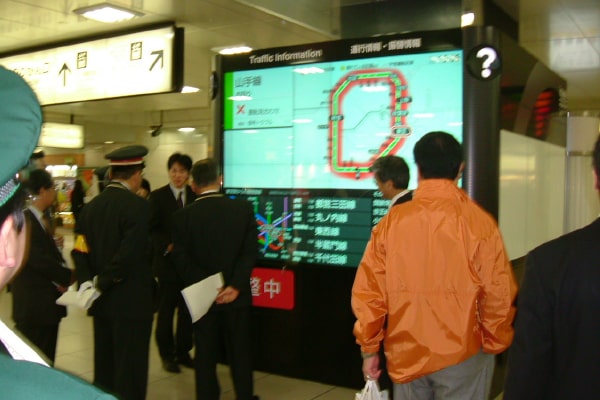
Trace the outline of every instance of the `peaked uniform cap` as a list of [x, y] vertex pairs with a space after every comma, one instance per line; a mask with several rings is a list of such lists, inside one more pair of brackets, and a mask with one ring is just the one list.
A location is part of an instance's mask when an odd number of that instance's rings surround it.
[[38, 142], [41, 131], [42, 115], [40, 104], [34, 92], [21, 76], [0, 66], [0, 205], [4, 203], [11, 198], [19, 184], [14, 182], [14, 177], [28, 162], [30, 157]]
[[148, 153], [148, 149], [144, 146], [140, 145], [132, 145], [117, 149], [107, 154], [106, 154], [105, 158], [110, 160], [110, 166], [128, 166], [139, 165], [144, 163], [143, 157]]

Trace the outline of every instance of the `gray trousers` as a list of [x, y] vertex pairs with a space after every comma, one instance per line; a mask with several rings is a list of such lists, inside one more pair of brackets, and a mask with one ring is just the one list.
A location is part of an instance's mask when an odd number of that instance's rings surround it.
[[456, 365], [448, 367], [404, 384], [394, 384], [394, 395], [393, 400], [488, 400], [490, 392], [495, 362], [495, 356], [481, 352]]

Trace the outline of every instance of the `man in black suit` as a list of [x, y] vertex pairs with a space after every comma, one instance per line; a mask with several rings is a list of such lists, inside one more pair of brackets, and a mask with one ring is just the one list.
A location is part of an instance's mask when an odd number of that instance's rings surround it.
[[27, 185], [32, 198], [31, 203], [25, 211], [25, 216], [30, 228], [30, 251], [29, 256], [21, 272], [15, 279], [11, 285], [13, 296], [13, 319], [18, 330], [34, 344], [54, 363], [58, 333], [59, 323], [66, 314], [66, 307], [58, 305], [54, 302], [68, 287], [73, 281], [72, 271], [67, 267], [61, 252], [58, 248], [52, 235], [45, 213], [46, 209], [52, 205], [56, 197], [56, 192], [51, 175], [46, 170], [38, 169], [30, 172]]
[[125, 400], [143, 400], [146, 394], [148, 370], [149, 344], [153, 319], [155, 283], [150, 264], [150, 244], [149, 235], [150, 207], [149, 202], [136, 195], [142, 181], [143, 157], [149, 151], [143, 146], [127, 146], [106, 155], [111, 165], [111, 180], [102, 192], [84, 207], [76, 227], [76, 241], [72, 254], [81, 291], [98, 290], [101, 294], [91, 307], [88, 313], [93, 316], [94, 334], [94, 383], [113, 392]]
[[[587, 226], [541, 245], [527, 255], [524, 276], [518, 297], [514, 339], [509, 351], [507, 373], [504, 391], [504, 400], [525, 399], [595, 399], [600, 390], [600, 218]], [[593, 161], [596, 190], [600, 190], [600, 136], [594, 146]]]
[[249, 400], [257, 398], [253, 394], [253, 380], [251, 356], [252, 350], [250, 323], [252, 299], [250, 277], [258, 253], [257, 238], [257, 225], [251, 204], [245, 200], [228, 198], [219, 192], [221, 178], [218, 173], [216, 163], [210, 159], [197, 161], [192, 168], [192, 187], [198, 197], [191, 205], [175, 212], [173, 230], [173, 256], [175, 264], [186, 286], [219, 272], [223, 274], [224, 284], [209, 312], [194, 324], [196, 381], [197, 400], [219, 400], [220, 391], [216, 371], [221, 341], [225, 344], [227, 359], [230, 366], [237, 400]]
[[[168, 184], [152, 192], [150, 196], [150, 201], [152, 217], [151, 222], [151, 229], [153, 249], [153, 269], [159, 283], [159, 300], [155, 336], [164, 369], [169, 372], [180, 373], [179, 363], [193, 369], [194, 365], [189, 353], [193, 345], [191, 318], [180, 291], [184, 288], [171, 260], [172, 242], [172, 216], [175, 211], [192, 202], [196, 196], [188, 184], [189, 176], [192, 165], [192, 159], [187, 155], [179, 153], [173, 153], [169, 158], [167, 163], [169, 179]], [[173, 320], [177, 309], [177, 316], [176, 332], [173, 332]]]
[[385, 199], [391, 200], [390, 207], [403, 203], [412, 199], [412, 192], [407, 189], [410, 181], [410, 175], [408, 166], [403, 158], [392, 155], [377, 158], [369, 169], [374, 173], [376, 183], [379, 190]]

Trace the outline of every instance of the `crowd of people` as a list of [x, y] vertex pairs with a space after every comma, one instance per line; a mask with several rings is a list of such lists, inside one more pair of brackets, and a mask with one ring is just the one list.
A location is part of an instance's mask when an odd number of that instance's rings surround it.
[[[251, 302], [250, 275], [257, 258], [257, 225], [251, 204], [221, 195], [219, 165], [210, 158], [193, 163], [191, 157], [176, 152], [167, 161], [169, 183], [153, 191], [141, 192], [147, 147], [138, 145], [123, 147], [105, 155], [111, 165], [100, 193], [78, 210], [73, 251], [74, 270], [68, 269], [59, 247], [63, 245], [46, 214], [57, 197], [51, 175], [36, 167], [19, 176], [20, 168], [28, 161], [39, 138], [42, 115], [36, 96], [21, 77], [0, 67], [0, 186], [0, 290], [11, 282], [15, 328], [34, 345], [30, 346], [0, 321], [0, 393], [10, 399], [38, 398], [143, 400], [146, 396], [152, 323], [157, 314], [155, 338], [165, 370], [177, 374], [182, 366], [194, 368], [197, 400], [218, 400], [221, 393], [216, 371], [223, 342], [237, 400], [256, 400], [252, 378]], [[496, 221], [456, 185], [464, 169], [463, 147], [450, 133], [438, 131], [425, 134], [413, 147], [418, 171], [418, 186], [413, 192], [408, 189], [410, 177], [406, 162], [397, 156], [380, 157], [371, 167], [377, 187], [390, 203], [389, 211], [374, 228], [355, 276], [350, 298], [356, 321], [353, 332], [363, 357], [362, 370], [365, 380], [379, 380], [393, 392], [393, 400], [422, 399], [489, 399], [495, 355], [509, 350], [504, 399], [537, 399], [592, 398], [600, 392], [600, 346], [597, 339], [600, 329], [600, 273], [598, 251], [600, 221], [535, 248], [528, 255], [524, 278], [517, 297], [517, 283]], [[52, 368], [60, 320], [67, 313], [55, 300], [77, 280], [79, 295], [93, 299], [88, 311], [94, 322], [94, 385]], [[193, 324], [180, 290], [219, 272], [225, 281], [208, 313]], [[593, 150], [594, 186], [600, 191], [600, 137]]]
[[[223, 340], [238, 399], [254, 400], [249, 325], [251, 301], [250, 274], [257, 255], [256, 236], [257, 226], [249, 203], [220, 196], [213, 200], [221, 179], [215, 161], [203, 160], [193, 164], [189, 156], [175, 152], [168, 160], [169, 184], [151, 192], [148, 184], [143, 193], [144, 156], [149, 152], [146, 147], [137, 145], [120, 148], [106, 155], [111, 167], [102, 172], [100, 193], [86, 204], [77, 207], [74, 244], [71, 254], [75, 269], [69, 269], [61, 251], [64, 238], [56, 234], [48, 210], [57, 198], [52, 176], [42, 167], [30, 162], [44, 157], [30, 157], [38, 141], [42, 119], [41, 108], [33, 91], [18, 74], [0, 68], [0, 97], [7, 100], [0, 112], [0, 178], [5, 184], [0, 187], [0, 289], [11, 283], [15, 329], [26, 341], [2, 323], [0, 327], [0, 392], [12, 399], [29, 398], [102, 399], [143, 400], [146, 396], [152, 323], [157, 313], [156, 340], [165, 370], [176, 373], [181, 365], [196, 369], [197, 399], [220, 399], [220, 390], [216, 372], [217, 362], [222, 356], [214, 343]], [[66, 314], [66, 308], [55, 301], [76, 281], [79, 295], [91, 298], [88, 314], [93, 318], [94, 368], [93, 386], [73, 376], [51, 368], [55, 357], [59, 322]], [[216, 271], [223, 273], [224, 287], [217, 293], [214, 305], [194, 327], [179, 290]], [[216, 246], [202, 247], [202, 257], [198, 256], [200, 238], [209, 235], [218, 227], [241, 233]], [[186, 234], [175, 239], [172, 233], [176, 219], [184, 222], [176, 226]], [[173, 321], [177, 312], [177, 330], [173, 332]], [[190, 353], [195, 341], [197, 348], [193, 359]], [[193, 230], [189, 230], [188, 218], [193, 218]], [[190, 174], [195, 179], [189, 184]]]

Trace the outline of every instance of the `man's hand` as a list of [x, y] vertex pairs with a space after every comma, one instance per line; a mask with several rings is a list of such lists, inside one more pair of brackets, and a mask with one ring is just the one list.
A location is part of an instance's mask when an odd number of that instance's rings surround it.
[[227, 286], [220, 291], [216, 298], [215, 302], [218, 304], [226, 304], [231, 303], [236, 300], [239, 295], [239, 290], [231, 286]]
[[367, 354], [366, 358], [363, 354], [363, 365], [362, 369], [365, 380], [378, 380], [381, 374], [381, 369], [379, 368], [380, 362], [379, 354], [377, 353]]

